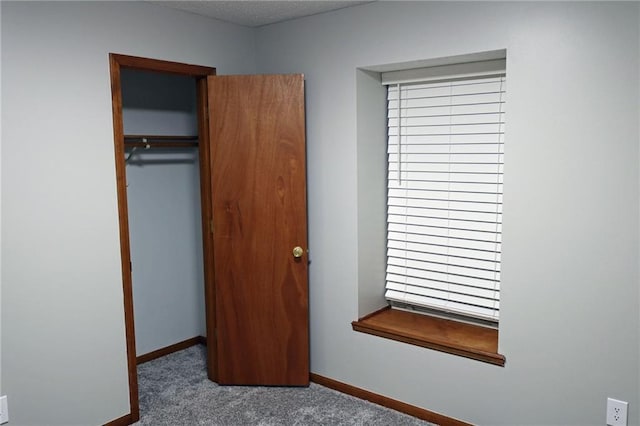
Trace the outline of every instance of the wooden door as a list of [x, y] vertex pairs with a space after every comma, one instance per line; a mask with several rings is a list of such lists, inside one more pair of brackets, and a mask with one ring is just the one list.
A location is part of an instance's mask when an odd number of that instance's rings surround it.
[[[304, 84], [303, 75], [255, 75], [251, 76], [222, 76], [208, 77], [213, 221], [213, 241], [214, 261], [217, 381], [221, 384], [254, 385], [309, 385], [308, 285]], [[298, 258], [293, 253], [295, 247], [303, 248]]]

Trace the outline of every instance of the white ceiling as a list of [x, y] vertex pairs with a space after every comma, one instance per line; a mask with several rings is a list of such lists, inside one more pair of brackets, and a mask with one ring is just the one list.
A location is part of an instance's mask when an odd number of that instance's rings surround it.
[[291, 0], [284, 1], [262, 0], [241, 0], [221, 1], [199, 0], [197, 1], [150, 1], [156, 4], [197, 14], [249, 27], [257, 27], [343, 8], [371, 2], [371, 0], [359, 1]]

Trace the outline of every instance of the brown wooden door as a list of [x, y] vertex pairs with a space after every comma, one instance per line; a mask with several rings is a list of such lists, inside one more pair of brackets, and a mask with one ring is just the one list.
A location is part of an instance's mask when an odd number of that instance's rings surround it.
[[[251, 76], [208, 76], [213, 218], [213, 239], [214, 261], [217, 381], [221, 384], [254, 385], [309, 385], [308, 285], [304, 84], [303, 75], [255, 75]], [[303, 248], [303, 256], [296, 258], [292, 253], [295, 246]]]

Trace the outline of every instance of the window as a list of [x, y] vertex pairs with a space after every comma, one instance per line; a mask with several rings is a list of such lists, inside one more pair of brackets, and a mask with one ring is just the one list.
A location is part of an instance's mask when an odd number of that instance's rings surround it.
[[432, 310], [497, 322], [499, 318], [500, 270], [504, 141], [505, 91], [504, 61], [491, 61], [494, 66], [503, 66], [499, 73], [493, 70], [450, 78], [433, 77], [425, 81], [414, 75], [403, 80], [397, 73], [382, 77], [388, 93], [388, 162], [386, 298], [395, 306]]
[[360, 318], [352, 322], [353, 330], [503, 366], [506, 360], [498, 351], [498, 328], [500, 305], [500, 282], [506, 79], [506, 51], [500, 50], [410, 63], [381, 65], [357, 69], [358, 189], [358, 310]]

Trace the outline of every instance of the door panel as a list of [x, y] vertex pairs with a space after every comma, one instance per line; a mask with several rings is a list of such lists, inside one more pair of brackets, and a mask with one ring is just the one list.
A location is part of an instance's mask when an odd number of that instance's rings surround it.
[[[308, 286], [305, 135], [304, 98], [304, 81], [302, 75], [260, 75], [256, 76], [222, 76], [208, 77], [214, 246], [215, 296], [218, 383], [244, 385], [309, 385]], [[303, 256], [296, 258], [291, 252], [297, 245], [303, 248]]]

